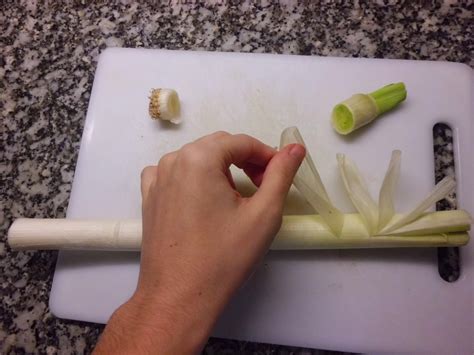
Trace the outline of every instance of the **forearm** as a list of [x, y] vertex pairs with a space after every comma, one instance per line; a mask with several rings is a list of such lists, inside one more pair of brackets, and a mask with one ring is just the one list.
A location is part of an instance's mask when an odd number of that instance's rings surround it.
[[190, 307], [168, 306], [161, 301], [144, 299], [140, 296], [135, 296], [114, 312], [101, 336], [94, 353], [99, 354], [133, 354], [137, 353], [144, 354], [189, 354], [198, 353], [206, 342], [215, 320], [215, 314], [200, 314]]

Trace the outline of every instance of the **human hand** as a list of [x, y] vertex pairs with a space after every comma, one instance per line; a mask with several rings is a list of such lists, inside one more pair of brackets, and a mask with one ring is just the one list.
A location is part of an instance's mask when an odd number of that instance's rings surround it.
[[[266, 252], [281, 225], [283, 205], [294, 176], [305, 154], [305, 149], [300, 145], [290, 145], [278, 151], [249, 136], [218, 132], [202, 138], [162, 157], [158, 165], [145, 168], [142, 173], [143, 221], [143, 234], [140, 273], [137, 289], [131, 300], [115, 313], [130, 318], [136, 318], [146, 331], [151, 349], [172, 353], [192, 352], [200, 349], [206, 340], [218, 316], [240, 285], [248, 278], [254, 267]], [[241, 168], [259, 188], [253, 196], [246, 198], [237, 193], [229, 168], [231, 164]]]

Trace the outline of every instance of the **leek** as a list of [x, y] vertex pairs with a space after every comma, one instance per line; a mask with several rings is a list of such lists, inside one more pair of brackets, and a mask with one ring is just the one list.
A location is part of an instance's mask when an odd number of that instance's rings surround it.
[[333, 110], [331, 118], [332, 124], [335, 130], [342, 135], [346, 135], [363, 126], [371, 122], [382, 114], [393, 109], [399, 104], [406, 99], [407, 92], [404, 83], [400, 83], [390, 84], [368, 94], [356, 94], [336, 105]]
[[[403, 227], [400, 234], [370, 236], [359, 214], [343, 214], [344, 221], [340, 236], [336, 238], [320, 215], [302, 215], [284, 216], [281, 229], [277, 234], [270, 249], [329, 249], [352, 248], [422, 247], [457, 246], [465, 245], [469, 239], [468, 231], [472, 221], [468, 213], [462, 210], [425, 213], [416, 221]], [[37, 249], [50, 250], [120, 250], [137, 251], [141, 249], [142, 231], [142, 225], [140, 220], [85, 220], [63, 219], [35, 219], [19, 218], [13, 223], [8, 232], [8, 242], [11, 248], [15, 250]], [[395, 218], [401, 217], [397, 214]]]
[[[272, 249], [329, 249], [352, 248], [422, 247], [461, 246], [468, 243], [470, 226], [472, 222], [471, 216], [464, 210], [433, 212], [424, 212], [432, 205], [452, 192], [456, 185], [453, 178], [447, 177], [437, 184], [430, 194], [410, 212], [406, 214], [396, 214], [393, 200], [395, 188], [399, 175], [401, 156], [400, 151], [394, 151], [379, 194], [379, 205], [373, 200], [364, 181], [355, 164], [342, 154], [337, 155], [341, 175], [348, 195], [359, 213], [344, 214], [333, 205], [312, 159], [308, 152], [294, 179], [294, 185], [320, 215], [306, 215], [284, 216], [282, 226], [271, 246]], [[111, 250], [139, 250], [141, 246], [142, 221], [136, 220], [88, 221], [62, 219], [24, 219], [20, 218], [13, 223], [8, 232], [8, 243], [14, 249], [88, 249]], [[305, 144], [296, 126], [284, 130], [281, 137], [281, 146], [293, 143]]]

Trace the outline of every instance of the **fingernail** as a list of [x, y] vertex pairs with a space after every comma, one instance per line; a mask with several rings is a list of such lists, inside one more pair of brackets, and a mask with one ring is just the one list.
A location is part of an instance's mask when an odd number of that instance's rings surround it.
[[306, 153], [305, 147], [299, 144], [295, 144], [293, 145], [292, 145], [289, 151], [289, 155], [293, 156], [299, 159], [305, 158], [304, 157]]

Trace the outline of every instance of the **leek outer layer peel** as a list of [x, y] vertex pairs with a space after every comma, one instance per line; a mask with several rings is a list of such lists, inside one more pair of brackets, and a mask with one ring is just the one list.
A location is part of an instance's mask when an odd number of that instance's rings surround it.
[[[336, 236], [340, 236], [343, 222], [343, 215], [331, 202], [314, 163], [308, 151], [294, 179], [293, 183], [297, 189], [301, 192], [311, 206], [322, 216], [324, 221], [330, 229]], [[302, 136], [296, 127], [291, 127], [284, 130], [281, 135], [280, 144], [280, 148], [291, 143], [297, 143], [305, 145]]]
[[[343, 154], [338, 154], [337, 158], [340, 172], [347, 194], [359, 214], [342, 214], [330, 201], [321, 179], [311, 156], [307, 153], [305, 160], [295, 177], [294, 185], [320, 215], [318, 231], [313, 220], [312, 225], [307, 217], [295, 216], [294, 225], [298, 221], [308, 226], [307, 232], [313, 229], [313, 238], [324, 238], [329, 239], [325, 245], [330, 245], [330, 237], [328, 232], [332, 232], [333, 246], [338, 248], [357, 247], [380, 247], [381, 238], [394, 246], [414, 246], [419, 243], [418, 238], [422, 237], [427, 246], [455, 245], [462, 245], [467, 243], [469, 239], [468, 231], [472, 222], [471, 216], [465, 211], [459, 211], [424, 213], [428, 208], [454, 191], [456, 184], [452, 177], [446, 177], [436, 185], [432, 191], [413, 210], [406, 214], [396, 214], [394, 204], [394, 192], [399, 177], [401, 158], [401, 151], [394, 150], [380, 190], [378, 205], [371, 197], [364, 179], [353, 162]], [[294, 143], [305, 145], [301, 135], [296, 127], [289, 127], [282, 132], [281, 146]], [[326, 212], [329, 204], [330, 210], [338, 212], [338, 219], [334, 219], [332, 215], [320, 212], [321, 206], [313, 202], [316, 198], [325, 201], [326, 205], [322, 206]], [[277, 238], [279, 245], [289, 246], [283, 239], [291, 240], [292, 245], [297, 242], [291, 233], [283, 233], [284, 239], [281, 235]], [[328, 230], [323, 233], [320, 224], [329, 226]], [[302, 233], [301, 227], [294, 227]], [[307, 245], [310, 241], [306, 240], [303, 244]], [[314, 174], [313, 179], [308, 175]]]

